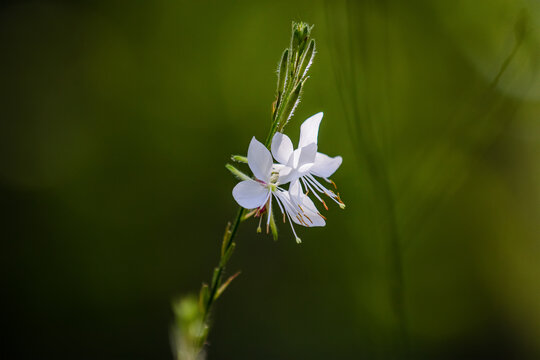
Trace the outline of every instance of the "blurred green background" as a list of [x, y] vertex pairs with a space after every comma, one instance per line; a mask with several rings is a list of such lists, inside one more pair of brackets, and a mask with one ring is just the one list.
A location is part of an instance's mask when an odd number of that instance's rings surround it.
[[320, 151], [345, 158], [334, 178], [348, 209], [330, 208], [326, 228], [299, 229], [303, 242], [298, 246], [284, 225], [278, 243], [255, 233], [256, 222], [243, 223], [229, 271], [243, 270], [218, 303], [208, 350], [209, 359], [336, 359], [455, 358], [540, 359], [540, 2], [523, 0], [471, 1], [198, 1], [3, 1], [0, 13], [0, 187], [2, 249], [3, 351], [6, 359], [172, 359], [169, 330], [173, 320], [170, 303], [174, 297], [197, 290], [217, 261], [224, 224], [235, 216], [236, 206], [230, 192], [236, 182], [224, 168], [230, 154], [244, 154], [253, 135], [262, 140], [268, 131], [277, 63], [289, 40], [291, 20], [311, 22], [319, 51], [302, 102], [287, 131], [296, 140], [300, 122], [317, 111], [325, 111], [319, 138]]

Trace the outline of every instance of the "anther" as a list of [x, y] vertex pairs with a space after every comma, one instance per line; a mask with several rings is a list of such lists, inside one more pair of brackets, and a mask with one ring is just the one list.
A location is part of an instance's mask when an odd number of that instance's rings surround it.
[[338, 192], [337, 196], [337, 200], [338, 198], [340, 208], [343, 209], [346, 207], [343, 201], [341, 200], [340, 195]]

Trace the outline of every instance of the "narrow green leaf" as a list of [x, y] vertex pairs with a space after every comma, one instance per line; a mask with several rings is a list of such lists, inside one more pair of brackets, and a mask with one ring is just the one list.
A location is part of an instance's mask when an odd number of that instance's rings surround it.
[[286, 104], [282, 114], [281, 113], [279, 123], [277, 127], [277, 131], [282, 132], [285, 126], [294, 113], [294, 111], [298, 104], [300, 99], [300, 95], [302, 90], [302, 88], [307, 78], [299, 83], [289, 97]]
[[202, 313], [203, 312], [204, 312], [206, 304], [208, 304], [209, 296], [209, 288], [207, 284], [205, 283], [203, 283], [200, 291], [199, 298], [199, 307]]
[[236, 245], [233, 241], [233, 244], [232, 242], [227, 250], [226, 248], [224, 255], [222, 256], [221, 263], [220, 261], [221, 266], [225, 266], [235, 250]]
[[230, 231], [231, 226], [231, 222], [228, 222], [224, 233], [223, 238], [221, 250], [221, 256], [223, 257], [227, 245], [231, 235], [231, 229]]
[[289, 72], [289, 49], [285, 49], [282, 56], [278, 69], [278, 77], [276, 93], [276, 99], [272, 105], [272, 121], [275, 121], [276, 116], [281, 105], [283, 101], [283, 97], [290, 79]]
[[209, 332], [209, 328], [208, 324], [202, 323], [204, 324], [201, 324], [202, 331], [201, 332], [198, 343], [199, 343], [199, 347], [203, 347], [206, 342]]
[[216, 287], [218, 282], [221, 275], [222, 269], [219, 267], [218, 267], [214, 269], [212, 280], [212, 288], [214, 288]]
[[297, 78], [302, 79], [305, 77], [313, 61], [315, 54], [316, 47], [315, 40], [312, 39], [309, 44], [307, 49], [304, 54], [301, 61], [299, 69], [296, 75]]
[[288, 74], [287, 70], [289, 59], [289, 49], [285, 49], [282, 56], [280, 64], [279, 63], [278, 74], [277, 93], [278, 95], [284, 91], [285, 90], [286, 82], [287, 84]]
[[251, 217], [257, 213], [258, 209], [255, 209], [243, 215], [241, 219], [242, 222], [246, 220]]
[[248, 180], [251, 178], [239, 170], [234, 167], [234, 166], [230, 164], [226, 164], [225, 166], [234, 176], [240, 180]]
[[241, 272], [239, 271], [233, 275], [227, 279], [228, 280], [224, 282], [217, 291], [215, 297], [215, 299], [218, 299], [220, 295], [224, 292], [229, 285]]
[[220, 283], [223, 270], [223, 267], [219, 266], [214, 269], [212, 280], [210, 287], [210, 291], [207, 304], [206, 307], [207, 311], [211, 306], [212, 304], [215, 299], [215, 294], [218, 288], [219, 284]]

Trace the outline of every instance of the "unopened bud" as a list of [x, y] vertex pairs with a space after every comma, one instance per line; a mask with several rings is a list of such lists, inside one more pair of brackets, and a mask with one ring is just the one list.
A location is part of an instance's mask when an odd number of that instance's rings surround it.
[[297, 52], [300, 56], [303, 52], [309, 40], [312, 27], [307, 24], [303, 22], [298, 22], [300, 23], [293, 22], [293, 31], [291, 47], [293, 52]]
[[236, 162], [243, 163], [248, 163], [248, 161], [247, 157], [239, 155], [232, 155], [230, 159]]
[[225, 166], [234, 176], [240, 180], [248, 180], [251, 178], [233, 166], [229, 164], [226, 164]]

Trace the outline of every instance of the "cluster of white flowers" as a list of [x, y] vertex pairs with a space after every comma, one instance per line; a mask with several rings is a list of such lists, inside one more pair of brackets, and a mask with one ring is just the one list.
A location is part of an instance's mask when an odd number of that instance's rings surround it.
[[[323, 116], [322, 112], [309, 117], [301, 126], [298, 148], [294, 149], [292, 142], [288, 136], [278, 132], [274, 135], [271, 145], [271, 152], [260, 142], [253, 137], [248, 148], [247, 162], [255, 178], [239, 182], [234, 188], [232, 194], [237, 203], [244, 208], [251, 210], [250, 215], [262, 218], [263, 214], [267, 213], [267, 233], [272, 216], [272, 201], [274, 197], [283, 216], [283, 222], [288, 218], [297, 242], [301, 242], [292, 223], [308, 227], [325, 226], [325, 218], [318, 210], [313, 202], [307, 195], [310, 193], [328, 209], [324, 201], [319, 194], [326, 195], [336, 202], [341, 208], [345, 207], [338, 194], [328, 189], [317, 180], [315, 176], [322, 178], [327, 182], [335, 185], [329, 178], [339, 167], [342, 162], [341, 156], [331, 157], [317, 151], [317, 141], [319, 126]], [[288, 191], [281, 187], [289, 183]], [[273, 163], [273, 157], [277, 162]]]

